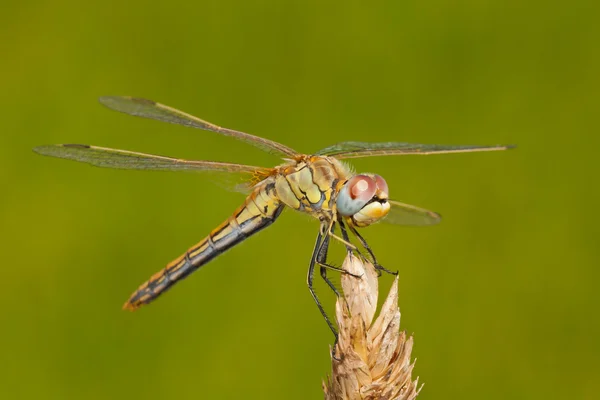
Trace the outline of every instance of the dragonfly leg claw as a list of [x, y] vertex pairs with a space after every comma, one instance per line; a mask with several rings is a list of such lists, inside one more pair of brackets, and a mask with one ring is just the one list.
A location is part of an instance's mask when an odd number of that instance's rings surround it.
[[366, 241], [357, 231], [352, 225], [350, 228], [353, 233], [358, 239], [369, 255], [370, 259], [362, 255], [361, 256], [365, 261], [373, 264], [379, 278], [382, 274], [382, 271], [392, 275], [397, 276], [399, 271], [392, 271], [387, 269], [378, 263], [374, 253]]
[[337, 346], [339, 339], [339, 335], [337, 334], [335, 334], [335, 338], [332, 351], [331, 354], [332, 359], [338, 362], [341, 362], [343, 359], [343, 354], [342, 356], [338, 358], [336, 352], [337, 354]]

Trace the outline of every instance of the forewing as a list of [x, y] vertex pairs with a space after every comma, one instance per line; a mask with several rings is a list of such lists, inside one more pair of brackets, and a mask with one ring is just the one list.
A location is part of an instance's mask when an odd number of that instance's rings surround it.
[[330, 146], [319, 151], [315, 154], [325, 156], [332, 156], [339, 159], [359, 158], [360, 157], [394, 155], [417, 154], [426, 155], [433, 154], [456, 153], [506, 150], [515, 147], [510, 145], [476, 146], [478, 145], [440, 145], [392, 142], [373, 142], [375, 143], [347, 141]]
[[435, 212], [411, 205], [392, 200], [389, 202], [391, 206], [388, 214], [384, 217], [382, 221], [389, 224], [406, 225], [418, 226], [435, 225], [441, 221], [441, 216]]
[[227, 173], [228, 177], [225, 181], [225, 186], [232, 187], [237, 191], [246, 191], [249, 186], [265, 178], [271, 173], [271, 169], [240, 164], [206, 161], [187, 160], [110, 148], [77, 144], [58, 144], [54, 145], [39, 146], [34, 148], [35, 152], [43, 155], [83, 162], [99, 167], [122, 169], [171, 171], [204, 171], [216, 173]]
[[260, 137], [246, 133], [221, 127], [176, 109], [150, 100], [125, 96], [105, 96], [99, 98], [100, 103], [113, 110], [132, 115], [166, 122], [215, 132], [226, 136], [230, 136], [254, 146], [277, 156], [292, 158], [297, 155], [296, 151], [282, 144]]

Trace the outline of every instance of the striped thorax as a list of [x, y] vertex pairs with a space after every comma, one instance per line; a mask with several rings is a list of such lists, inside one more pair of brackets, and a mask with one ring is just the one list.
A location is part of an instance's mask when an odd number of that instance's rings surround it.
[[332, 219], [336, 195], [339, 185], [344, 183], [350, 175], [348, 168], [340, 162], [331, 157], [311, 156], [303, 155], [298, 158], [295, 164], [278, 167], [275, 177], [275, 187], [277, 196], [285, 205], [296, 210], [301, 211], [320, 219]]

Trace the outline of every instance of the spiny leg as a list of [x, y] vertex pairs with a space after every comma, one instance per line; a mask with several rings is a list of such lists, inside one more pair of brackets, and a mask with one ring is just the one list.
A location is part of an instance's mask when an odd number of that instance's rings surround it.
[[[350, 239], [346, 229], [346, 226], [342, 220], [339, 220], [338, 222], [340, 226], [344, 240], [350, 242]], [[349, 254], [354, 252], [361, 258], [365, 260], [366, 260], [366, 258], [360, 251], [356, 246], [351, 247], [347, 246], [347, 250]]]
[[[339, 219], [338, 223], [339, 223], [342, 234], [343, 239], [347, 242], [350, 243], [350, 239], [346, 229], [346, 227], [343, 221]], [[350, 246], [346, 245], [347, 250], [350, 254], [354, 251], [360, 256], [362, 257], [362, 255], [356, 246]]]
[[[326, 313], [313, 287], [314, 273], [315, 264], [318, 257], [323, 248], [327, 249], [323, 244], [323, 228], [319, 232], [315, 245], [309, 266], [307, 277], [307, 282], [309, 290], [318, 308], [326, 322], [329, 327], [333, 333], [335, 337], [334, 348], [334, 355], [335, 353], [335, 346], [338, 340], [338, 334], [336, 329]], [[328, 239], [326, 235], [325, 240]]]
[[394, 272], [387, 269], [382, 266], [378, 263], [376, 258], [372, 250], [366, 241], [358, 232], [353, 226], [349, 225], [349, 228], [358, 239], [362, 245], [367, 251], [373, 260], [373, 264], [378, 273], [379, 277], [381, 274], [381, 270], [392, 275], [398, 275], [398, 271]]
[[354, 277], [359, 278], [361, 277], [361, 275], [357, 275], [350, 272], [340, 267], [337, 267], [333, 265], [327, 264], [318, 260], [317, 261], [318, 265], [319, 264], [326, 269], [327, 269], [335, 271], [342, 273], [347, 274]]
[[[328, 279], [327, 274], [327, 269], [333, 270], [338, 272], [345, 273], [357, 278], [362, 277], [359, 275], [353, 274], [349, 272], [344, 269], [327, 263], [327, 252], [329, 244], [329, 239], [332, 237], [337, 239], [341, 239], [333, 234], [335, 227], [335, 220], [332, 220], [329, 225], [327, 232], [326, 238], [320, 247], [324, 247], [324, 251], [319, 251], [318, 257], [316, 262], [320, 265], [321, 276], [338, 297], [341, 295], [333, 283]], [[358, 251], [355, 246], [350, 243], [348, 239], [347, 234], [344, 229], [344, 234], [346, 238], [343, 242], [344, 242], [348, 251], [351, 252], [354, 250]], [[339, 224], [342, 224], [341, 220]]]
[[[332, 290], [335, 293], [336, 297], [340, 297], [340, 293], [333, 283], [327, 276], [327, 268], [338, 270], [343, 270], [343, 269], [328, 265], [326, 262], [330, 237], [329, 235], [326, 235], [322, 243], [318, 252], [316, 263], [320, 265], [320, 275]], [[332, 227], [333, 230], [333, 224]]]
[[339, 338], [338, 332], [333, 325], [325, 311], [316, 294], [313, 287], [314, 268], [315, 262], [319, 264], [322, 278], [323, 278], [338, 297], [340, 297], [340, 293], [331, 281], [327, 278], [327, 269], [332, 269], [351, 274], [352, 276], [361, 277], [350, 273], [344, 269], [332, 266], [325, 263], [328, 250], [329, 242], [331, 235], [329, 234], [334, 227], [334, 221], [332, 221], [327, 228], [325, 224], [321, 225], [309, 267], [308, 276], [308, 284], [309, 290], [327, 324], [333, 333], [335, 338], [331, 355], [333, 359], [340, 361], [342, 360], [336, 357], [337, 345]]
[[348, 250], [354, 251], [358, 251], [358, 249], [349, 241], [343, 238], [336, 235], [331, 231], [327, 233], [327, 235], [337, 240], [345, 245]]

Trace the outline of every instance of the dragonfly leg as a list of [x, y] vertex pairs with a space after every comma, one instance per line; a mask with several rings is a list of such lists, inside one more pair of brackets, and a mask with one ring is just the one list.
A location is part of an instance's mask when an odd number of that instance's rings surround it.
[[[338, 332], [329, 318], [322, 305], [315, 291], [313, 286], [314, 276], [314, 270], [317, 259], [321, 251], [326, 248], [323, 243], [323, 230], [322, 228], [318, 235], [313, 252], [309, 266], [307, 277], [307, 284], [310, 292], [318, 308], [330, 329], [335, 337], [335, 342], [337, 345], [338, 336]], [[334, 354], [335, 352], [335, 346], [334, 348]]]
[[[360, 278], [363, 276], [361, 275], [354, 274], [340, 267], [336, 267], [336, 266], [324, 263], [317, 261], [317, 262], [322, 268], [322, 273], [323, 275], [323, 270], [327, 270], [328, 269], [342, 273], [349, 275], [356, 278]], [[329, 280], [324, 277], [327, 281]]]
[[[342, 234], [343, 239], [347, 242], [350, 242], [350, 239], [345, 226], [344, 222], [341, 220], [339, 220], [340, 229]], [[346, 246], [348, 252], [357, 251], [359, 250], [354, 246], [355, 249], [349, 246]]]
[[[339, 219], [338, 223], [339, 223], [343, 239], [347, 242], [350, 243], [350, 239], [346, 229], [346, 227], [343, 221]], [[346, 246], [347, 250], [349, 253], [356, 252], [360, 257], [364, 258], [359, 249], [355, 246]]]
[[[327, 273], [327, 268], [333, 269], [337, 269], [339, 268], [328, 265], [326, 262], [330, 237], [326, 236], [323, 241], [318, 252], [316, 262], [320, 267], [320, 274], [323, 279], [332, 290], [335, 293], [336, 297], [340, 297], [340, 293], [332, 281], [328, 278]], [[339, 270], [343, 271], [340, 267]]]
[[[329, 318], [324, 309], [314, 290], [313, 285], [314, 271], [315, 263], [319, 263], [318, 259], [326, 259], [329, 242], [329, 237], [326, 231], [332, 228], [333, 224], [332, 222], [328, 228], [323, 223], [319, 232], [312, 255], [307, 277], [308, 288], [318, 308], [330, 329], [333, 333], [335, 338], [331, 355], [334, 360], [341, 361], [336, 355], [337, 346], [339, 338], [338, 332]], [[338, 296], [340, 295], [332, 282], [326, 277], [326, 267], [321, 265], [321, 275]]]
[[327, 229], [326, 235], [331, 237], [339, 241], [344, 244], [349, 251], [356, 251], [358, 250], [350, 241], [343, 225], [343, 221], [336, 221], [339, 223], [342, 230], [343, 238], [338, 236], [334, 233], [334, 229], [336, 220], [332, 219]]
[[344, 244], [348, 250], [355, 251], [357, 251], [358, 250], [356, 246], [355, 246], [347, 240], [334, 234], [331, 230], [329, 233], [328, 231], [328, 235]]
[[[339, 291], [335, 286], [333, 282], [328, 278], [327, 273], [327, 269], [328, 269], [347, 274], [360, 279], [360, 275], [353, 274], [346, 270], [342, 268], [331, 265], [327, 263], [327, 257], [329, 242], [331, 236], [327, 235], [324, 239], [321, 245], [321, 249], [319, 250], [317, 258], [316, 263], [320, 265], [320, 274], [323, 279], [333, 291], [337, 297], [341, 297]], [[333, 231], [335, 227], [335, 222], [330, 223], [330, 232], [334, 232]], [[352, 251], [351, 249], [348, 251]]]
[[[342, 221], [337, 221], [339, 222], [343, 237], [340, 237], [334, 234], [335, 220], [332, 220], [327, 231], [327, 238], [331, 237], [341, 242], [345, 245], [348, 252], [350, 253], [356, 251], [360, 256], [360, 253], [357, 247], [353, 245], [350, 241], [344, 225]], [[317, 259], [317, 263], [321, 265], [321, 275], [339, 297], [338, 291], [334, 288], [332, 284], [326, 276], [326, 272], [325, 268], [348, 274], [359, 279], [361, 276], [353, 274], [341, 268], [330, 265], [326, 263], [326, 251], [322, 259]], [[330, 242], [327, 240], [327, 246]]]
[[350, 229], [354, 235], [355, 235], [372, 258], [374, 267], [378, 271], [378, 275], [381, 276], [381, 271], [385, 272], [392, 275], [398, 275], [398, 271], [391, 271], [385, 268], [377, 262], [377, 260], [372, 250], [366, 241], [358, 232], [353, 226], [349, 226]]

